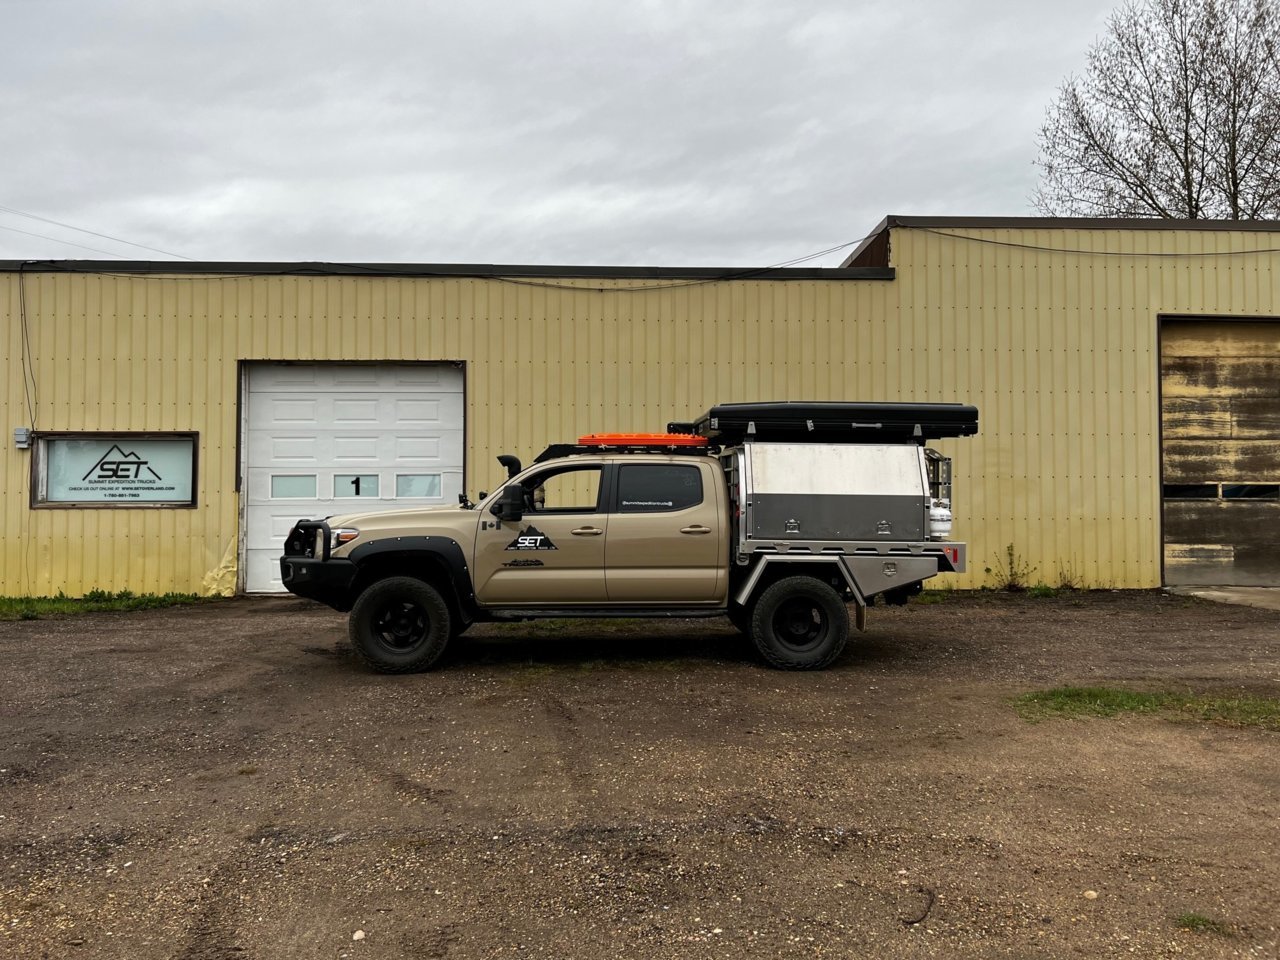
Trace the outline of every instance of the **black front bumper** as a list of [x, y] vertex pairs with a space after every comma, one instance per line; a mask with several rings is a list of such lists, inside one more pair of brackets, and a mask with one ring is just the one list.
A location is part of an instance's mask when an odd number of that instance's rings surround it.
[[351, 588], [357, 574], [357, 567], [348, 559], [320, 559], [287, 555], [280, 558], [282, 582], [286, 589], [298, 596], [318, 601], [343, 612], [350, 610], [353, 600]]

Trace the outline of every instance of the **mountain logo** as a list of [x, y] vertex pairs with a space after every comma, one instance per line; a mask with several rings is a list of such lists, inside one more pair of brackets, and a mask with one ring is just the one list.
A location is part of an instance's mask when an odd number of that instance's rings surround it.
[[114, 444], [82, 477], [82, 481], [102, 482], [125, 481], [144, 479], [144, 470], [158, 481], [162, 479], [156, 471], [150, 467], [149, 462], [136, 453], [125, 452], [118, 444]]
[[509, 551], [553, 551], [558, 549], [550, 539], [531, 525], [513, 540], [505, 549]]

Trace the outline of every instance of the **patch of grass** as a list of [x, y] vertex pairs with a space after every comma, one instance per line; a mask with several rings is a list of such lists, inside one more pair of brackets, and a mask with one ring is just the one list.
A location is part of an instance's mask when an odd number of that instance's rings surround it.
[[1058, 567], [1058, 581], [1057, 586], [1060, 591], [1067, 592], [1080, 591], [1085, 589], [1083, 577], [1072, 563], [1066, 563]]
[[1004, 556], [997, 555], [993, 566], [984, 568], [984, 572], [991, 578], [995, 589], [1011, 592], [1022, 592], [1028, 589], [1030, 578], [1037, 568], [1016, 552], [1014, 544], [1010, 543], [1006, 547]]
[[1121, 713], [1158, 714], [1269, 729], [1280, 730], [1280, 698], [1250, 697], [1231, 697], [1163, 692], [1147, 692], [1104, 687], [1076, 687], [1067, 686], [1026, 694], [1015, 698], [1014, 705], [1022, 718], [1033, 722], [1054, 717], [1113, 717]]
[[1027, 590], [1028, 595], [1032, 597], [1041, 598], [1056, 597], [1061, 591], [1057, 588], [1041, 582], [1029, 587]]
[[163, 594], [136, 594], [126, 589], [115, 593], [94, 589], [81, 598], [69, 597], [60, 592], [52, 597], [0, 597], [0, 620], [32, 620], [48, 617], [107, 611], [125, 611], [160, 608], [198, 603], [210, 599], [194, 594], [169, 593]]
[[953, 592], [952, 590], [929, 590], [925, 589], [911, 601], [917, 604], [939, 604], [944, 603]]
[[1167, 704], [1167, 695], [1131, 691], [1101, 687], [1071, 687], [1067, 686], [1025, 694], [1014, 700], [1020, 714], [1026, 719], [1041, 719], [1052, 716], [1088, 716], [1111, 717], [1123, 712], [1151, 713], [1163, 709]]
[[1181, 929], [1197, 932], [1207, 932], [1225, 936], [1231, 936], [1231, 930], [1227, 925], [1205, 915], [1195, 912], [1184, 912], [1174, 917], [1175, 922]]

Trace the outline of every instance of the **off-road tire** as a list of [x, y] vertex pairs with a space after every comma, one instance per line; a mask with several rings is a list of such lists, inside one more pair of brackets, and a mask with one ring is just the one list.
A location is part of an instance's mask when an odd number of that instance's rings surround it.
[[352, 645], [358, 656], [373, 670], [383, 673], [402, 673], [426, 670], [435, 664], [445, 651], [452, 634], [451, 616], [447, 603], [436, 589], [423, 581], [410, 577], [390, 577], [375, 582], [361, 593], [349, 616], [349, 632]]
[[840, 656], [848, 640], [850, 629], [848, 610], [842, 596], [827, 583], [810, 576], [793, 576], [778, 581], [763, 591], [752, 610], [750, 635], [758, 651], [771, 667], [789, 670], [813, 670], [825, 668]]

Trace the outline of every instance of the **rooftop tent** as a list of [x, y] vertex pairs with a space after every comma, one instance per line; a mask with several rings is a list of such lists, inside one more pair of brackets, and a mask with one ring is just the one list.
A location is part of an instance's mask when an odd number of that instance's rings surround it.
[[695, 433], [725, 445], [751, 440], [768, 441], [839, 443], [910, 441], [923, 442], [934, 439], [975, 435], [978, 429], [978, 411], [975, 406], [955, 403], [768, 402], [719, 404], [691, 423], [672, 423], [667, 426], [670, 431]]

